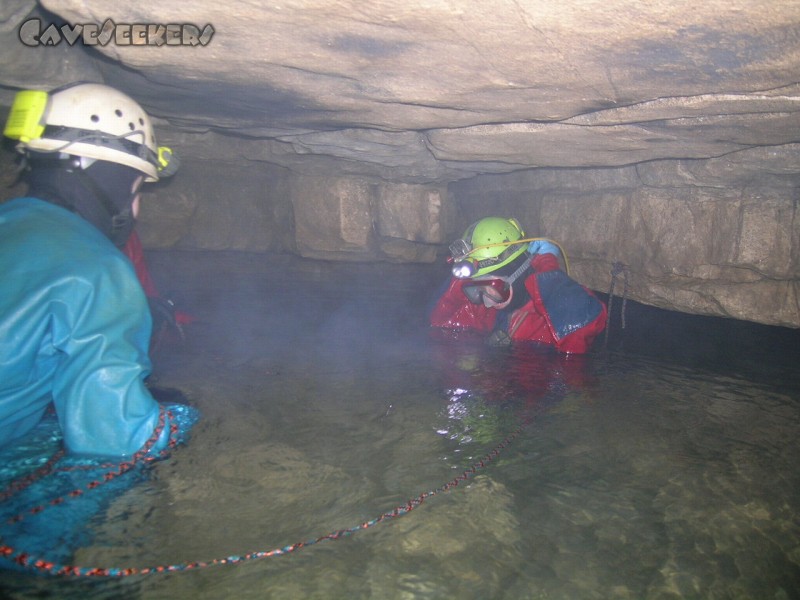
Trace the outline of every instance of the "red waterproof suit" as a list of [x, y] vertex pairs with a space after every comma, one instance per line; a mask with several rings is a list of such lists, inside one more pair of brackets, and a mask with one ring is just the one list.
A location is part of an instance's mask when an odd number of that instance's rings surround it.
[[[553, 346], [561, 352], [581, 354], [588, 351], [594, 338], [605, 328], [607, 308], [591, 291], [570, 278], [560, 268], [558, 259], [550, 253], [536, 255], [530, 259], [532, 270], [526, 272], [524, 287], [529, 296], [528, 301], [509, 315], [507, 332], [512, 341], [532, 341]], [[472, 329], [489, 334], [495, 327], [498, 310], [470, 302], [461, 287], [471, 280], [453, 278], [448, 287], [432, 311], [430, 319], [431, 326], [452, 329]]]
[[[156, 298], [160, 298], [160, 294], [155, 284], [150, 275], [147, 267], [141, 242], [137, 232], [133, 231], [122, 249], [123, 253], [128, 257], [133, 264], [137, 277], [148, 299]], [[179, 311], [175, 311], [175, 322], [179, 325], [189, 324], [194, 320], [192, 316], [186, 313]]]

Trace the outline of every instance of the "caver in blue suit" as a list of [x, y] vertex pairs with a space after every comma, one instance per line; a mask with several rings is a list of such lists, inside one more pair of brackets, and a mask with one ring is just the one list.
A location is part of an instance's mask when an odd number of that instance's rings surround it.
[[[66, 449], [77, 453], [130, 456], [143, 446], [156, 429], [160, 409], [143, 382], [151, 367], [147, 354], [151, 324], [147, 301], [130, 262], [103, 234], [79, 216], [63, 208], [35, 198], [19, 198], [0, 205], [0, 443], [6, 444], [35, 426], [52, 400], [62, 428]], [[158, 446], [165, 447], [168, 433], [165, 427]]]
[[52, 403], [62, 430], [65, 447], [69, 452], [123, 458], [132, 456], [155, 439], [149, 451], [156, 454], [170, 442], [170, 413], [165, 413], [144, 384], [152, 366], [147, 353], [151, 331], [151, 316], [147, 300], [130, 261], [119, 249], [132, 230], [141, 182], [158, 180], [158, 154], [148, 116], [130, 97], [100, 84], [78, 84], [52, 93], [34, 92], [18, 94], [4, 134], [22, 141], [18, 148], [23, 155], [29, 195], [0, 204], [0, 446], [9, 444], [33, 428]]

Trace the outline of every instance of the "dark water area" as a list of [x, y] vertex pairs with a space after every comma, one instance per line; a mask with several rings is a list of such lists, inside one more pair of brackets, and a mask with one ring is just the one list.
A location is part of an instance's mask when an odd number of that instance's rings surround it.
[[163, 293], [194, 318], [183, 339], [166, 337], [155, 347], [151, 388], [166, 400], [185, 398], [203, 413], [188, 444], [154, 467], [150, 478], [114, 500], [91, 523], [91, 542], [74, 553], [76, 564], [109, 567], [177, 565], [307, 544], [281, 555], [192, 570], [111, 580], [69, 580], [17, 573], [0, 573], [0, 598], [184, 598], [555, 599], [800, 598], [800, 382], [797, 375], [798, 331], [673, 313], [627, 301], [622, 328], [621, 298], [614, 299], [609, 337], [601, 336], [588, 356], [574, 357], [527, 345], [493, 349], [473, 335], [440, 335], [427, 328], [426, 309], [447, 272], [443, 266], [337, 263], [238, 253], [151, 252], [151, 271]]
[[[800, 330], [726, 318], [691, 315], [652, 307], [629, 301], [625, 305], [624, 313], [625, 329], [623, 323], [622, 298], [615, 296], [612, 302], [612, 315], [607, 342], [605, 332], [599, 342], [609, 349], [648, 357], [672, 363], [730, 373], [745, 373], [749, 376], [769, 380], [778, 377], [785, 377], [797, 384], [800, 380], [794, 376], [800, 374]], [[600, 297], [608, 304], [608, 293], [598, 293]]]

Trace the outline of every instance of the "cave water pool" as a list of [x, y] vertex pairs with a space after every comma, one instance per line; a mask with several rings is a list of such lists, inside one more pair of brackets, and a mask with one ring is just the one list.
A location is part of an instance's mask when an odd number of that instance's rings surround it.
[[[151, 269], [162, 291], [195, 318], [186, 328], [186, 340], [164, 339], [155, 350], [151, 385], [158, 393], [179, 391], [203, 414], [188, 443], [152, 469], [149, 478], [119, 496], [91, 521], [91, 543], [75, 551], [74, 564], [118, 568], [191, 563], [272, 550], [317, 540], [285, 554], [185, 571], [111, 579], [69, 579], [14, 572], [0, 572], [0, 598], [231, 599], [263, 598], [376, 599], [547, 599], [798, 598], [800, 591], [800, 384], [792, 362], [750, 360], [746, 371], [720, 360], [680, 360], [639, 351], [613, 341], [636, 335], [635, 326], [612, 326], [607, 345], [601, 338], [587, 357], [564, 356], [537, 347], [490, 348], [471, 335], [435, 335], [425, 324], [426, 308], [445, 268], [327, 262], [236, 253], [152, 252]], [[655, 334], [641, 346], [660, 344]]]

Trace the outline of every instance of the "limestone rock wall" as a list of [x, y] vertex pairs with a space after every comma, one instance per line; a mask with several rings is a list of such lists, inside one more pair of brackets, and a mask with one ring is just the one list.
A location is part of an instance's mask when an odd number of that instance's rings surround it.
[[800, 146], [745, 151], [713, 160], [656, 161], [627, 167], [599, 169], [533, 169], [510, 174], [482, 176], [444, 186], [393, 183], [356, 177], [309, 176], [262, 164], [237, 168], [204, 161], [189, 164], [175, 181], [150, 191], [145, 200], [139, 229], [146, 246], [295, 252], [305, 257], [328, 260], [431, 262], [474, 220], [493, 214], [518, 217], [530, 235], [548, 236], [558, 241], [567, 252], [572, 276], [597, 291], [609, 291], [612, 265], [622, 262], [628, 269], [630, 298], [651, 305], [698, 314], [729, 317], [791, 327], [800, 327], [800, 188], [792, 173]]
[[189, 160], [172, 180], [146, 187], [138, 227], [145, 247], [187, 249], [295, 252], [304, 257], [327, 260], [432, 262], [441, 246], [449, 240], [448, 224], [455, 222], [456, 210], [445, 185], [420, 185], [388, 182], [355, 177], [313, 176], [295, 174], [283, 168], [261, 162], [235, 164], [204, 160]]
[[314, 177], [300, 175], [294, 178], [291, 185], [291, 196], [295, 217], [297, 250], [303, 256], [322, 259], [365, 260], [381, 259], [408, 262], [432, 262], [440, 245], [447, 242], [446, 224], [453, 220], [454, 209], [445, 186], [419, 185], [368, 181], [360, 178]]
[[215, 161], [185, 161], [174, 178], [145, 187], [137, 229], [145, 247], [160, 248], [222, 250], [238, 250], [258, 252], [290, 252], [294, 250], [293, 212], [289, 196], [288, 170], [266, 164], [238, 163], [222, 163]]
[[[499, 175], [486, 175], [445, 185], [394, 183], [358, 177], [308, 176], [263, 162], [228, 163], [206, 160], [188, 160], [173, 179], [146, 187], [138, 227], [145, 248], [159, 248], [288, 252], [315, 259], [431, 263], [475, 220], [488, 215], [516, 216], [529, 234], [557, 239], [567, 254], [572, 276], [592, 289], [608, 292], [613, 264], [624, 263], [629, 275], [629, 297], [643, 303], [696, 314], [723, 316], [781, 326], [800, 327], [800, 186], [793, 174], [800, 147], [746, 150], [720, 159], [655, 161], [627, 167], [596, 169], [534, 169]], [[2, 152], [0, 175], [3, 199], [24, 193], [24, 186], [9, 187], [15, 176], [10, 152]]]

